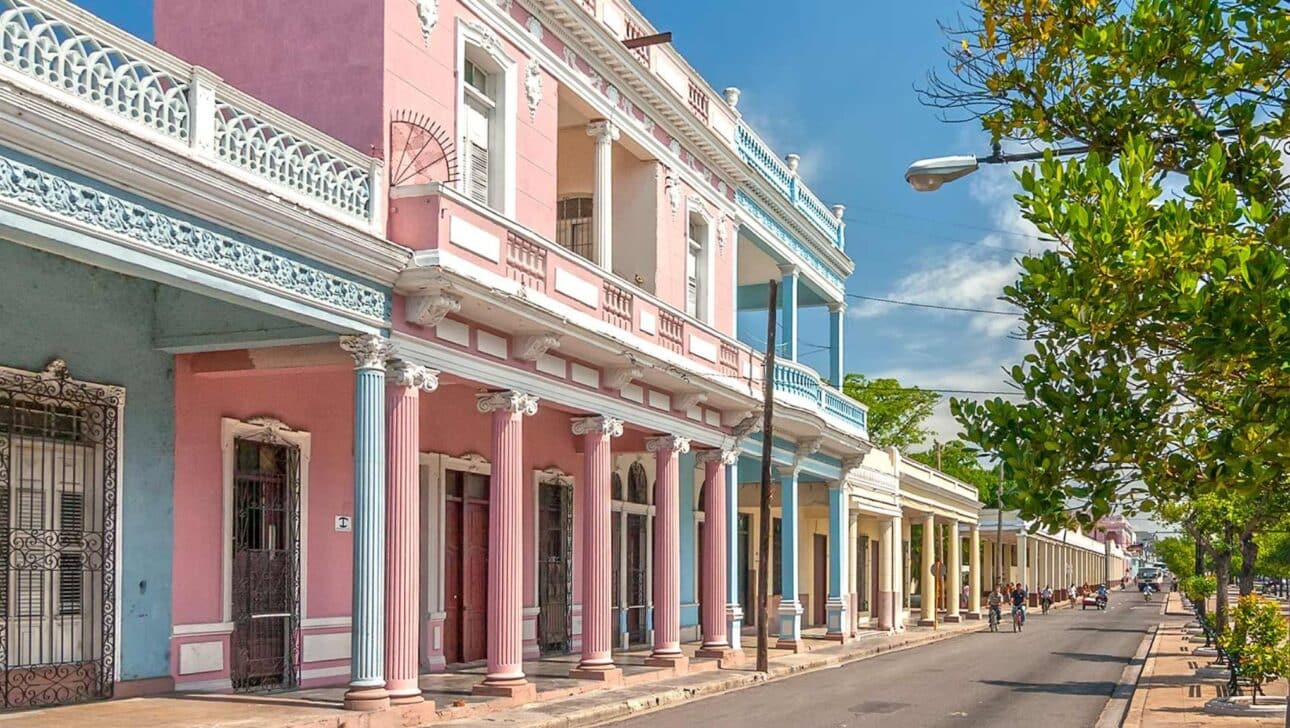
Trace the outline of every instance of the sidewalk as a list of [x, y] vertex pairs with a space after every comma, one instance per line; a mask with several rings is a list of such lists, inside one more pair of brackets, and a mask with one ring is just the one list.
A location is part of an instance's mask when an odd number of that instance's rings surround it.
[[525, 663], [525, 668], [538, 690], [538, 701], [524, 706], [509, 699], [474, 696], [469, 689], [482, 678], [482, 670], [422, 676], [421, 683], [426, 699], [435, 701], [434, 713], [422, 705], [367, 714], [341, 710], [343, 687], [314, 689], [274, 695], [183, 694], [107, 701], [0, 715], [0, 727], [59, 728], [69, 725], [92, 725], [96, 728], [128, 728], [171, 726], [189, 728], [221, 728], [233, 725], [243, 728], [394, 728], [432, 723], [437, 726], [513, 726], [522, 727], [591, 725], [781, 678], [806, 671], [842, 664], [888, 652], [915, 647], [984, 628], [980, 620], [929, 628], [911, 628], [899, 634], [868, 632], [845, 644], [815, 639], [806, 640], [806, 651], [796, 654], [772, 649], [769, 676], [753, 670], [754, 652], [745, 651], [746, 661], [738, 667], [720, 668], [715, 660], [693, 659], [686, 674], [640, 666], [644, 655], [633, 653], [615, 655], [627, 677], [623, 686], [606, 688], [594, 682], [569, 679], [566, 672], [578, 662], [576, 656]]
[[[1284, 717], [1232, 717], [1207, 714], [1203, 709], [1206, 701], [1225, 695], [1226, 678], [1197, 678], [1195, 670], [1208, 664], [1212, 658], [1194, 656], [1191, 651], [1198, 645], [1192, 642], [1183, 625], [1194, 619], [1194, 615], [1183, 608], [1180, 594], [1169, 593], [1165, 613], [1150, 649], [1123, 723], [1122, 728], [1264, 728], [1285, 726]], [[1283, 679], [1265, 687], [1267, 695], [1286, 695], [1287, 682]]]

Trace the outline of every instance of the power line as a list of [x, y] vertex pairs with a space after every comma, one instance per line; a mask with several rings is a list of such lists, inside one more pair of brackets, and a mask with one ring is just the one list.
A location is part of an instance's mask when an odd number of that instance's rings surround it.
[[[1055, 238], [1023, 232], [1005, 230], [1000, 228], [971, 223], [959, 222], [890, 210], [868, 207], [862, 205], [858, 206], [848, 206], [853, 210], [857, 209], [883, 215], [888, 215], [960, 228], [971, 229], [1003, 235], [1033, 239], [1043, 242], [1058, 242]], [[848, 221], [848, 225], [853, 224], [853, 221]]]
[[1013, 248], [991, 245], [982, 240], [975, 241], [946, 235], [915, 230], [897, 224], [862, 220], [848, 221], [848, 228], [856, 226], [906, 231], [912, 238], [918, 239], [923, 238], [976, 247], [1006, 253], [1029, 256], [1035, 256], [1047, 250], [1046, 248], [1032, 249]]
[[877, 297], [848, 293], [846, 297], [864, 300], [899, 305], [939, 310], [973, 313], [1006, 316], [1020, 318], [1019, 313], [967, 307], [958, 307]]

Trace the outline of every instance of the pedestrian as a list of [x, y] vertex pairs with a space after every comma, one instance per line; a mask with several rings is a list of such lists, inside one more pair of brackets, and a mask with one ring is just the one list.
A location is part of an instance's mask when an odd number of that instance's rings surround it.
[[970, 597], [970, 587], [967, 583], [962, 586], [960, 609], [967, 609]]

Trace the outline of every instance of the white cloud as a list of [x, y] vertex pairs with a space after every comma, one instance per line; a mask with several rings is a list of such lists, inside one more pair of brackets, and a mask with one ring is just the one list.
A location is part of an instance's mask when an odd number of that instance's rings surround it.
[[[1017, 277], [1018, 267], [1011, 258], [1001, 259], [998, 254], [959, 248], [940, 258], [925, 261], [922, 267], [898, 280], [882, 297], [931, 305], [981, 309], [987, 311], [1008, 311], [1010, 307], [998, 300], [1004, 286], [1012, 283]], [[927, 315], [965, 319], [970, 331], [991, 336], [1004, 336], [1019, 323], [1015, 317], [993, 314], [927, 310]], [[850, 315], [858, 320], [891, 314], [897, 305], [866, 301], [850, 309]]]

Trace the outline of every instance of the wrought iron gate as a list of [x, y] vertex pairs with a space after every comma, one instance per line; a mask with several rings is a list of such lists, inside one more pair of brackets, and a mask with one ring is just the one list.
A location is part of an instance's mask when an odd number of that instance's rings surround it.
[[573, 551], [572, 502], [572, 487], [566, 482], [556, 480], [540, 483], [538, 500], [539, 514], [539, 648], [542, 654], [568, 654], [572, 645], [572, 555]]
[[73, 381], [63, 360], [54, 360], [41, 374], [0, 368], [0, 666], [4, 708], [47, 706], [111, 697], [114, 682], [118, 458], [118, 433], [124, 398], [123, 388]]
[[281, 443], [266, 434], [264, 439], [236, 439], [233, 504], [232, 616], [233, 620], [231, 685], [243, 693], [295, 688], [298, 680], [298, 645], [300, 585], [299, 546], [300, 449], [292, 445]]

